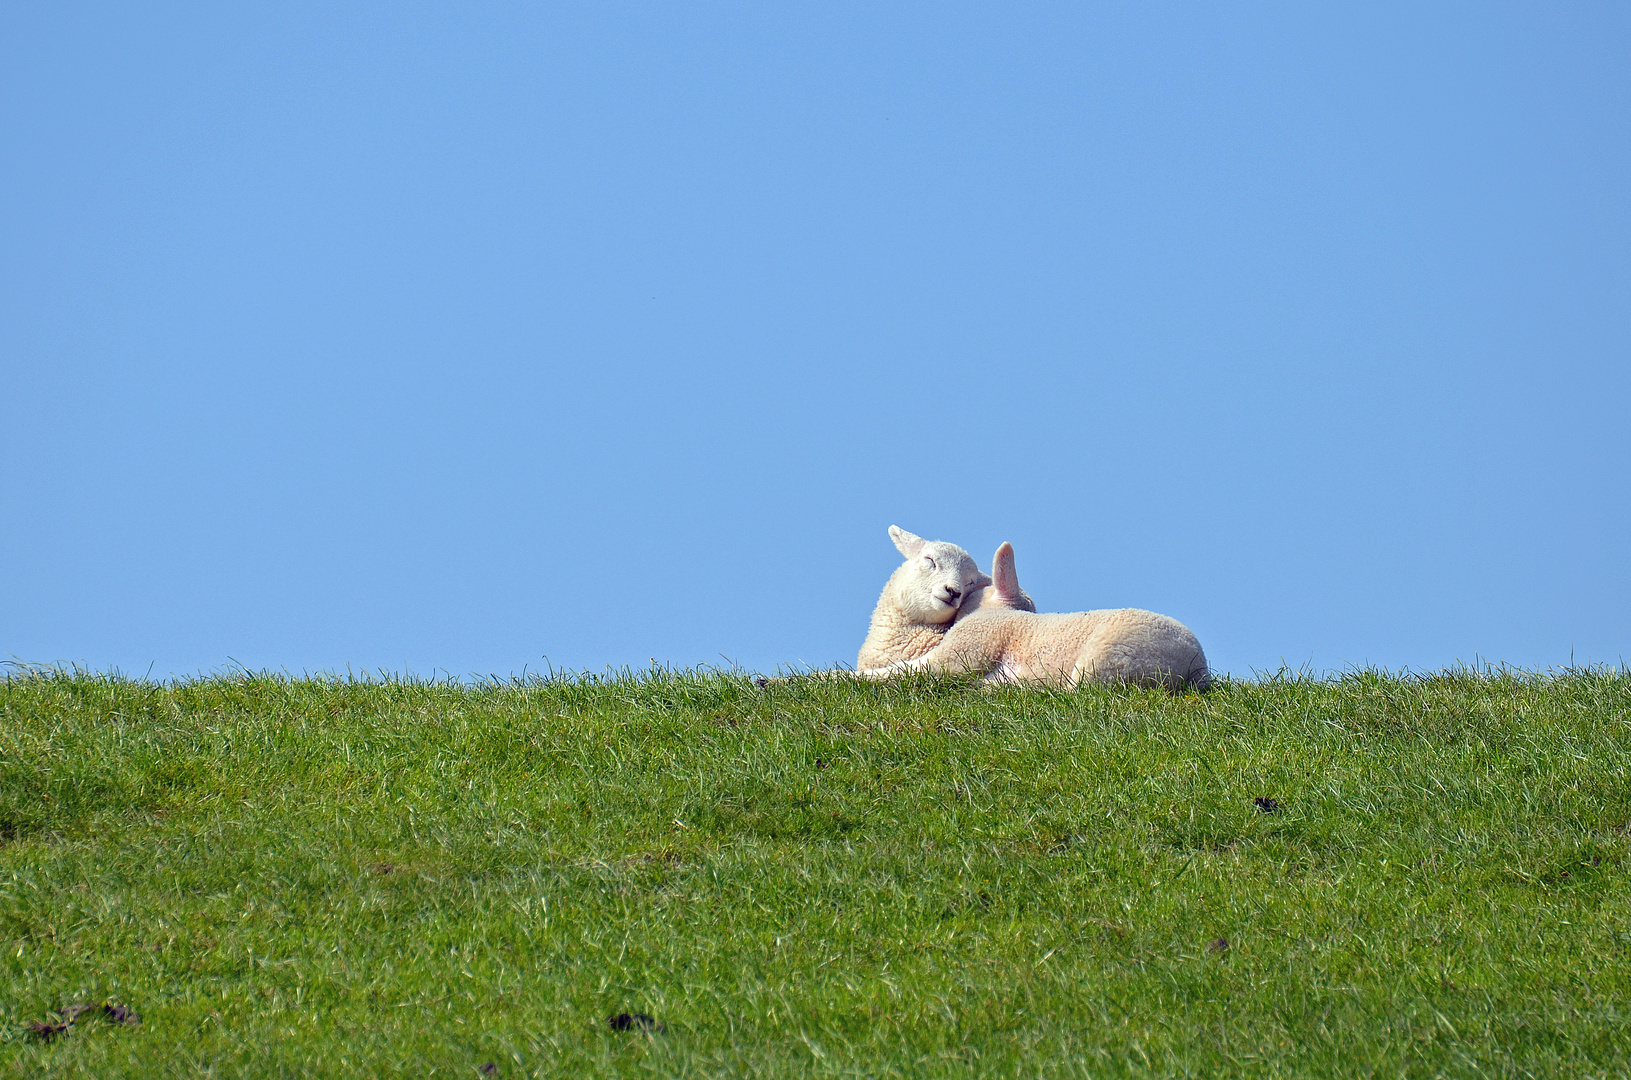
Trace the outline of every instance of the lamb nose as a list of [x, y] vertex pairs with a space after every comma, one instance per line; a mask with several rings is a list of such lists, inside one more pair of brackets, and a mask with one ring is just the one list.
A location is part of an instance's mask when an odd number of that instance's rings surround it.
[[950, 599], [955, 600], [961, 596], [961, 591], [956, 588], [947, 586], [946, 589]]

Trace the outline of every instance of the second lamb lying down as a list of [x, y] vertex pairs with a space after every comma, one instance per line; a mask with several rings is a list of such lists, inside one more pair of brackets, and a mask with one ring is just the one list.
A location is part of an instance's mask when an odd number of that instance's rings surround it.
[[1073, 685], [1083, 681], [1126, 683], [1206, 690], [1211, 678], [1199, 641], [1185, 625], [1164, 615], [1136, 609], [1117, 609], [1065, 614], [1040, 614], [1024, 609], [1028, 597], [1019, 589], [1012, 545], [1005, 541], [995, 554], [992, 570], [993, 585], [985, 589], [977, 606], [965, 607], [937, 645], [919, 657], [856, 673], [877, 680], [902, 671], [925, 670], [947, 673], [985, 673], [988, 680]]

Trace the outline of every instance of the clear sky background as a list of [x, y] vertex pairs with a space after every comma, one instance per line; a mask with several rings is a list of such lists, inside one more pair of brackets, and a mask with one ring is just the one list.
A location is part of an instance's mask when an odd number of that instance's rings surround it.
[[897, 562], [888, 524], [967, 546], [984, 564], [1005, 538], [1042, 610], [1145, 606], [1187, 622], [1218, 669], [1436, 667], [1479, 659], [1531, 667], [1631, 660], [1631, 9], [1622, 4], [483, 4], [5, 4], [0, 31], [0, 656], [168, 677], [229, 667], [471, 674], [735, 661], [753, 670], [853, 660], [879, 589]]

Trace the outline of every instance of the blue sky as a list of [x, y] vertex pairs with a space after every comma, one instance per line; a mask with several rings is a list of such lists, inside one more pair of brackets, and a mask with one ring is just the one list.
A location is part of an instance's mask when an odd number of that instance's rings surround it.
[[1190, 624], [1218, 669], [1435, 667], [1481, 659], [1532, 667], [1631, 659], [1628, 474], [1631, 458], [1631, 9], [1611, 4], [494, 5], [13, 4], [0, 11], [0, 216], [0, 656], [164, 676], [228, 667], [471, 673], [735, 662], [756, 670], [853, 660], [878, 590], [897, 562], [887, 525], [962, 544], [984, 563], [1005, 538], [1042, 610], [1150, 607]]

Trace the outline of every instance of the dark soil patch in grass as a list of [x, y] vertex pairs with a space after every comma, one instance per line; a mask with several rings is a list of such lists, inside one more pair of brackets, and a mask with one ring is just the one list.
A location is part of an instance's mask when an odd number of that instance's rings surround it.
[[608, 1017], [607, 1022], [612, 1031], [631, 1031], [662, 1032], [666, 1030], [665, 1025], [646, 1014], [640, 1013], [619, 1013]]

